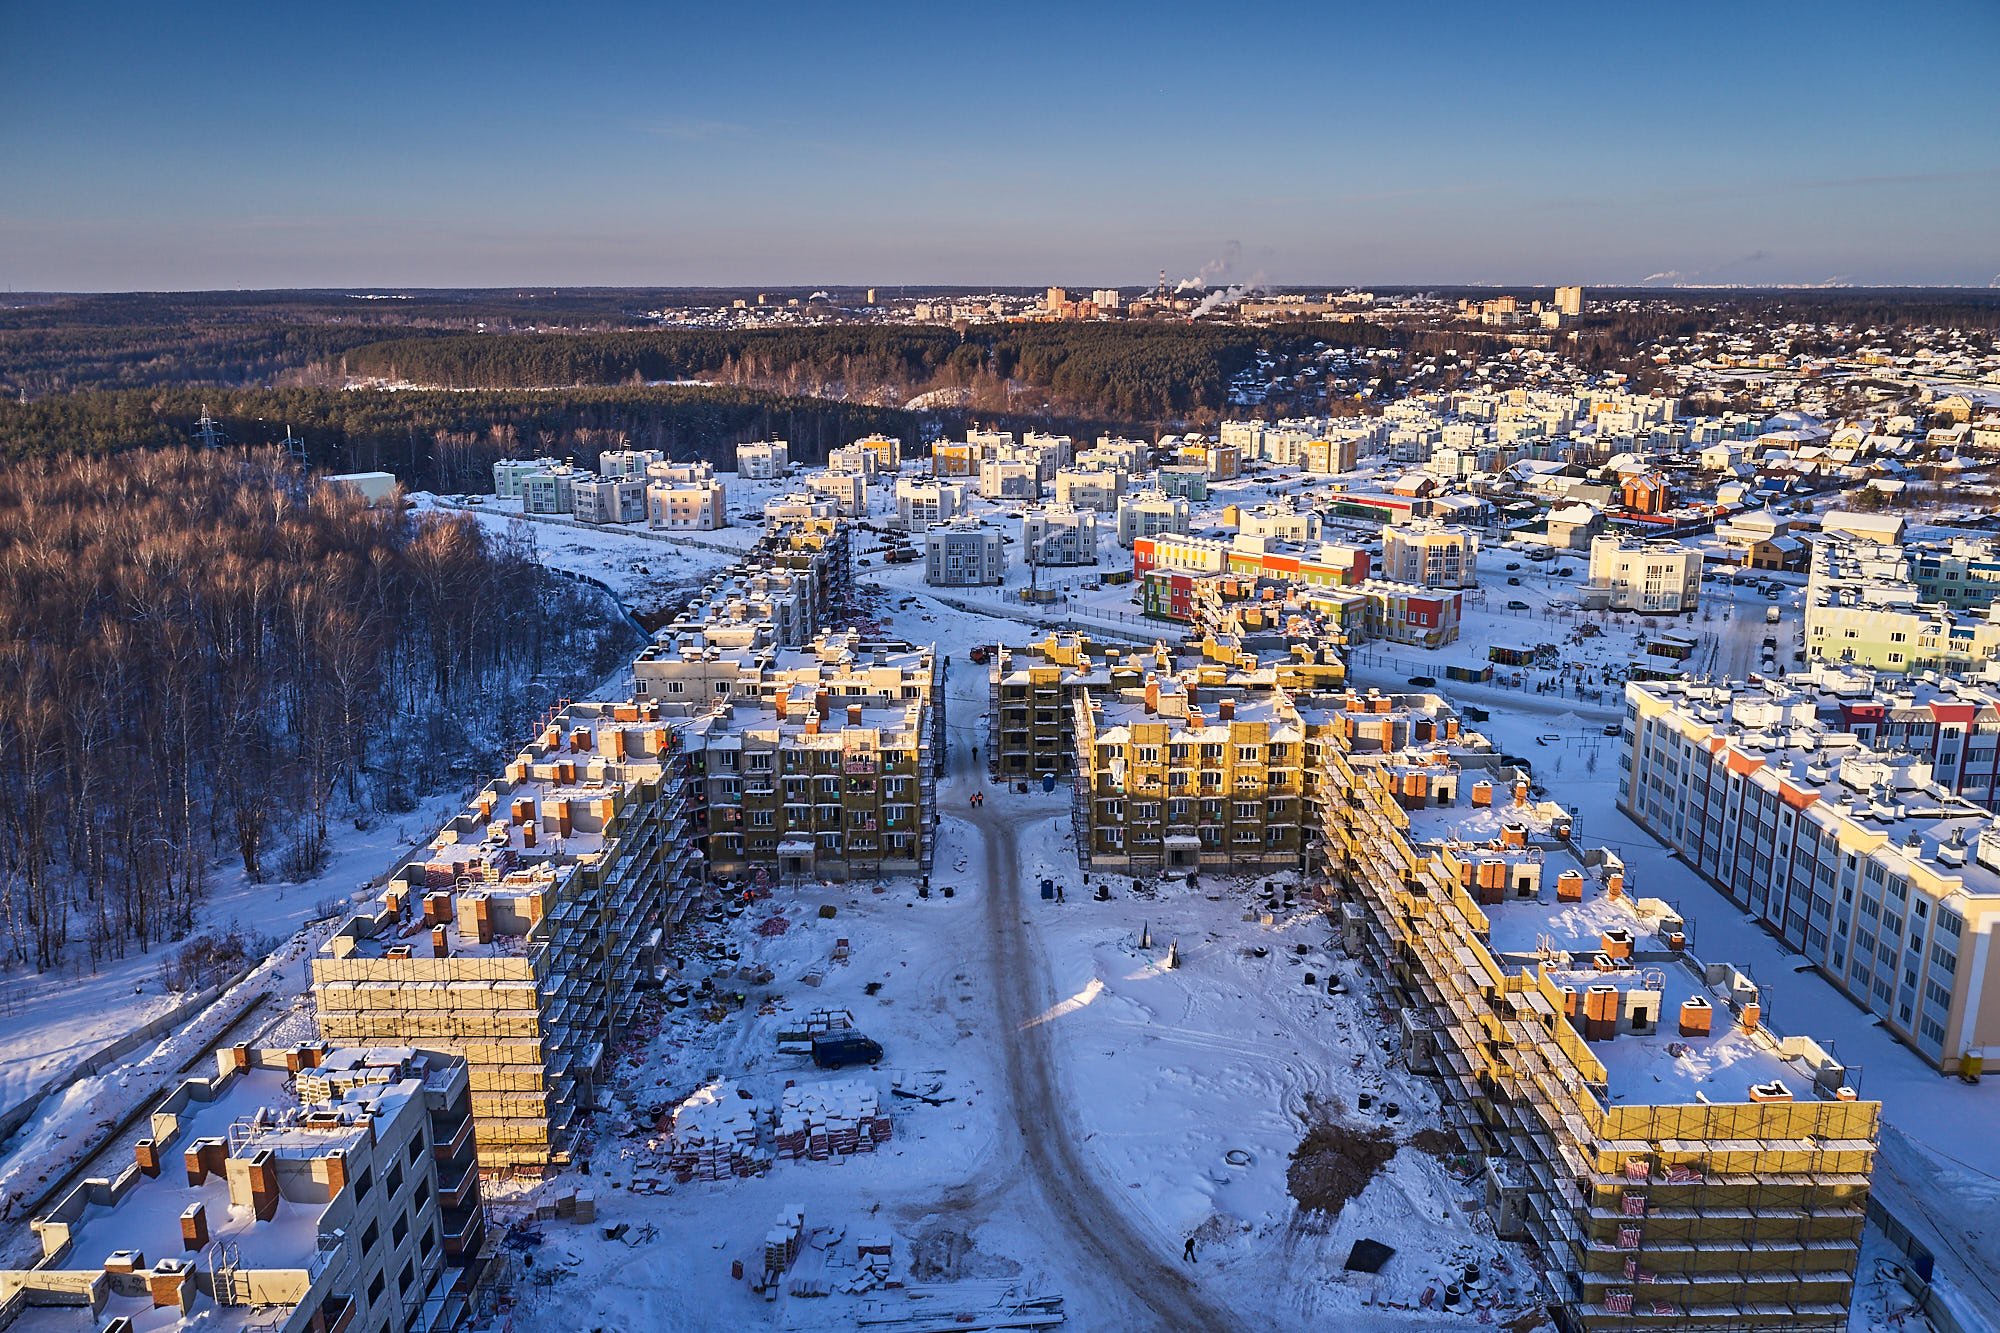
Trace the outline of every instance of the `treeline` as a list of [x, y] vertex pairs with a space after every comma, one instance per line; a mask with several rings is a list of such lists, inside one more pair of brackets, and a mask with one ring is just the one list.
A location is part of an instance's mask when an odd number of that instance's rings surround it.
[[573, 456], [588, 466], [606, 448], [658, 448], [732, 467], [735, 443], [772, 436], [793, 441], [795, 458], [822, 459], [828, 449], [875, 431], [915, 440], [917, 425], [913, 414], [859, 404], [799, 399], [740, 389], [661, 387], [544, 392], [396, 392], [315, 388], [235, 390], [189, 388], [83, 393], [0, 404], [0, 459], [186, 445], [205, 403], [232, 442], [255, 445], [280, 441], [287, 426], [304, 441], [310, 465], [332, 471], [390, 471], [413, 489], [489, 491], [493, 460], [526, 454]]
[[0, 470], [0, 950], [8, 964], [48, 969], [87, 954], [91, 962], [179, 937], [194, 926], [218, 858], [231, 858], [251, 881], [310, 877], [324, 863], [333, 822], [408, 810], [461, 760], [487, 758], [559, 690], [601, 677], [636, 639], [601, 596], [555, 577], [469, 518], [368, 508], [345, 490], [310, 484], [275, 452], [178, 450], [32, 460]]
[[338, 370], [350, 377], [455, 389], [560, 388], [696, 379], [827, 398], [892, 403], [944, 388], [966, 390], [973, 408], [1018, 409], [1023, 386], [1038, 392], [1048, 410], [1151, 424], [1216, 415], [1225, 407], [1227, 379], [1253, 363], [1260, 349], [1288, 353], [1319, 342], [1364, 347], [1388, 345], [1401, 335], [1363, 323], [1308, 324], [1261, 330], [1218, 324], [1088, 324], [973, 325], [963, 330], [913, 326], [839, 326], [777, 330], [669, 330], [573, 335], [488, 335], [392, 340], [353, 348], [341, 356]]

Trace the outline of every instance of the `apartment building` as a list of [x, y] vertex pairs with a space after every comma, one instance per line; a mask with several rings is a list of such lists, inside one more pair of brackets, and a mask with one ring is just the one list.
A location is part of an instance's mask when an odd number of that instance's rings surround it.
[[1477, 586], [1478, 535], [1466, 529], [1446, 527], [1437, 523], [1422, 522], [1399, 526], [1386, 524], [1383, 529], [1382, 577], [1427, 588], [1467, 588]]
[[735, 451], [738, 477], [744, 480], [774, 480], [787, 477], [790, 466], [788, 441], [774, 440], [762, 442], [737, 444]]
[[1056, 631], [1040, 642], [1017, 649], [996, 643], [988, 668], [989, 693], [987, 759], [988, 771], [1000, 778], [1069, 774], [1076, 764], [1075, 705], [1080, 693], [1089, 689], [1104, 693], [1143, 685], [1147, 673], [1172, 671], [1173, 656], [1163, 644], [1151, 649], [1127, 649], [1094, 643], [1086, 634]]
[[105, 1162], [29, 1223], [41, 1249], [30, 1268], [0, 1271], [0, 1318], [10, 1327], [75, 1330], [181, 1328], [256, 1329], [282, 1333], [324, 1333], [346, 1329], [413, 1331], [456, 1327], [463, 1318], [484, 1234], [466, 1064], [453, 1054], [404, 1046], [332, 1050], [318, 1044], [291, 1049], [228, 1048], [217, 1052], [214, 1074], [184, 1080], [156, 1107], [126, 1159]]
[[1701, 551], [1677, 542], [1636, 539], [1602, 534], [1591, 539], [1587, 584], [1582, 591], [1585, 607], [1655, 614], [1680, 614], [1694, 612], [1700, 601]]
[[704, 480], [650, 480], [647, 486], [648, 523], [651, 528], [674, 531], [712, 531], [726, 526], [726, 485], [710, 477]]
[[1116, 531], [1118, 544], [1130, 548], [1138, 540], [1166, 534], [1187, 534], [1190, 528], [1191, 508], [1186, 498], [1170, 496], [1163, 491], [1156, 490], [1119, 496], [1116, 509]]
[[672, 460], [661, 458], [648, 463], [645, 469], [645, 476], [649, 482], [660, 482], [678, 485], [703, 485], [717, 480], [713, 465], [704, 460]]
[[2000, 656], [2000, 542], [1957, 540], [1940, 543], [1884, 543], [1830, 537], [1815, 542], [1806, 595], [1805, 649], [1815, 659], [1899, 672], [1932, 670], [1965, 674]]
[[1041, 487], [1040, 473], [1034, 461], [1016, 460], [1009, 461], [993, 460], [980, 464], [977, 482], [977, 492], [982, 498], [998, 501], [1033, 501], [1039, 498]]
[[1584, 293], [1583, 286], [1558, 286], [1554, 293], [1554, 308], [1559, 314], [1571, 317], [1580, 316], [1583, 311]]
[[939, 478], [976, 478], [983, 460], [981, 446], [970, 441], [954, 442], [941, 440], [933, 443], [931, 476]]
[[1299, 868], [1304, 848], [1304, 728], [1288, 694], [1281, 689], [1210, 688], [1152, 675], [1137, 687], [1078, 691], [1073, 702], [1076, 752], [1073, 816], [1079, 858], [1087, 869], [1134, 873]]
[[1125, 492], [1129, 479], [1125, 473], [1110, 469], [1072, 467], [1059, 470], [1053, 481], [1053, 497], [1057, 503], [1093, 510], [1100, 513], [1115, 513], [1119, 499]]
[[1098, 560], [1097, 511], [1058, 503], [1030, 508], [1023, 513], [1020, 540], [1025, 562], [1039, 566], [1072, 566], [1095, 565]]
[[585, 1111], [594, 1106], [608, 1053], [636, 1011], [641, 981], [656, 981], [661, 948], [701, 888], [702, 866], [693, 831], [686, 724], [650, 702], [573, 704], [559, 714], [420, 855], [395, 873], [376, 904], [345, 922], [311, 962], [319, 1034], [328, 1042], [367, 1045], [417, 1040], [461, 1052], [469, 1067], [482, 1170], [535, 1173], [568, 1160]]
[[875, 450], [851, 444], [830, 450], [828, 454], [826, 470], [832, 473], [849, 473], [858, 475], [871, 482], [881, 473], [880, 456]]
[[768, 697], [726, 699], [695, 719], [703, 752], [707, 858], [711, 873], [719, 877], [774, 876], [783, 882], [927, 873], [934, 853], [935, 793], [934, 735], [925, 699], [840, 701], [828, 690], [802, 682], [777, 688]]
[[1301, 509], [1289, 497], [1271, 503], [1244, 508], [1233, 505], [1225, 506], [1223, 514], [1224, 526], [1233, 526], [1239, 535], [1265, 538], [1280, 542], [1303, 543], [1319, 540], [1323, 529], [1322, 519], [1316, 512]]
[[599, 455], [598, 470], [600, 477], [613, 480], [646, 480], [648, 467], [656, 463], [664, 463], [667, 457], [664, 451], [655, 449], [630, 450], [605, 450]]
[[596, 480], [595, 476], [586, 470], [564, 463], [527, 473], [520, 482], [524, 513], [543, 515], [569, 514], [574, 510], [574, 487]]
[[806, 476], [804, 484], [810, 493], [826, 497], [833, 503], [835, 513], [843, 517], [858, 518], [867, 516], [869, 506], [868, 482], [865, 476], [858, 472], [819, 471]]
[[1858, 1098], [1846, 1067], [1810, 1037], [1773, 1031], [1752, 980], [1736, 966], [1695, 956], [1687, 923], [1668, 901], [1639, 896], [1615, 853], [1577, 845], [1569, 812], [1531, 796], [1528, 778], [1481, 746], [1430, 742], [1390, 750], [1335, 746], [1326, 754], [1329, 787], [1345, 797], [1324, 802], [1325, 850], [1347, 950], [1379, 969], [1409, 1067], [1443, 1078], [1449, 1126], [1478, 1169], [1497, 1233], [1531, 1239], [1548, 1265], [1547, 1286], [1559, 1327], [1590, 1332], [1658, 1327], [1734, 1330], [1845, 1330], [1865, 1216], [1880, 1105]]
[[1195, 503], [1207, 501], [1209, 477], [1205, 466], [1198, 464], [1174, 464], [1162, 466], [1155, 471], [1155, 487], [1164, 496], [1183, 499]]
[[1855, 667], [1817, 662], [1784, 677], [1784, 686], [1807, 693], [1815, 703], [1820, 731], [1852, 735], [1873, 750], [1917, 755], [1931, 766], [1933, 780], [1958, 797], [2000, 812], [2000, 677], [1977, 682], [1927, 671], [1914, 674], [1882, 673]]
[[901, 469], [903, 450], [902, 441], [897, 437], [875, 434], [860, 438], [853, 443], [852, 447], [873, 454], [876, 460], [876, 472], [884, 474], [893, 474]]
[[559, 459], [544, 457], [535, 459], [501, 459], [492, 464], [496, 499], [522, 499], [525, 479], [535, 473], [557, 469], [563, 465]]
[[846, 616], [854, 604], [852, 536], [851, 525], [834, 514], [817, 513], [772, 515], [767, 513], [765, 533], [756, 549], [759, 560], [773, 567], [803, 571], [812, 579], [815, 612], [823, 622]]
[[929, 527], [924, 534], [924, 577], [927, 584], [946, 587], [997, 586], [1004, 582], [1007, 563], [1004, 535], [975, 517], [967, 516]]
[[1987, 944], [2000, 919], [2000, 828], [1991, 812], [1941, 787], [1931, 764], [1919, 755], [1872, 749], [1857, 736], [1822, 729], [1818, 693], [1779, 680], [1751, 688], [1671, 682], [1629, 684], [1626, 696], [1630, 742], [1619, 805], [1799, 953], [1883, 1026], [1942, 1071], [1978, 1073], [1989, 1051], [2000, 1058], [2000, 1001], [1984, 995], [1994, 963]]
[[576, 480], [572, 486], [571, 498], [573, 515], [578, 521], [596, 524], [621, 524], [641, 522], [646, 518], [646, 483], [638, 478], [588, 478]]
[[967, 504], [967, 489], [959, 483], [935, 479], [901, 478], [895, 483], [896, 526], [905, 532], [920, 533], [935, 525], [949, 522], [965, 512]]

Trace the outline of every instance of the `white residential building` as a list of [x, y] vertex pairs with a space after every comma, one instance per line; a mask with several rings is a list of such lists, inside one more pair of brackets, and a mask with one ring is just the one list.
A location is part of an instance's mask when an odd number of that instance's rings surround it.
[[1130, 547], [1137, 538], [1171, 534], [1186, 535], [1190, 530], [1191, 506], [1186, 498], [1167, 494], [1157, 489], [1152, 491], [1121, 496], [1117, 506], [1117, 541], [1121, 546]]
[[1430, 588], [1467, 588], [1477, 586], [1478, 535], [1465, 529], [1421, 521], [1405, 525], [1385, 525], [1383, 529], [1382, 577]]
[[786, 477], [789, 473], [788, 441], [775, 440], [763, 442], [739, 444], [736, 448], [737, 474], [743, 480], [774, 480]]
[[838, 514], [843, 517], [856, 518], [867, 516], [869, 503], [867, 479], [858, 472], [810, 472], [803, 483], [811, 493], [825, 496], [834, 502]]
[[546, 515], [572, 513], [574, 508], [574, 489], [577, 484], [595, 480], [594, 474], [565, 463], [529, 473], [521, 481], [521, 495], [524, 513]]
[[647, 514], [649, 526], [656, 529], [687, 531], [708, 531], [726, 527], [726, 486], [715, 480], [677, 482], [655, 480], [647, 485]]
[[641, 522], [647, 517], [646, 482], [638, 477], [594, 478], [576, 481], [572, 487], [573, 514], [578, 521], [596, 524], [620, 524]]
[[896, 526], [907, 532], [921, 532], [932, 526], [948, 522], [965, 511], [967, 495], [963, 484], [935, 479], [899, 478], [895, 485]]
[[852, 444], [828, 451], [827, 470], [831, 472], [854, 473], [872, 481], [880, 474], [880, 456], [877, 451], [857, 444]]
[[503, 499], [523, 499], [523, 485], [526, 477], [535, 473], [561, 467], [560, 460], [547, 457], [533, 459], [499, 459], [492, 465], [496, 498]]
[[998, 501], [1033, 501], [1039, 497], [1041, 482], [1038, 466], [1032, 461], [995, 461], [982, 462], [978, 477], [978, 491], [982, 498]]
[[1115, 513], [1120, 495], [1124, 494], [1129, 484], [1129, 476], [1122, 471], [1109, 468], [1090, 468], [1081, 465], [1059, 470], [1054, 479], [1053, 495], [1058, 503], [1091, 509], [1101, 513]]
[[998, 585], [1004, 581], [1006, 562], [1005, 542], [1001, 533], [968, 516], [931, 526], [925, 532], [925, 582], [934, 586], [977, 586]]
[[1021, 542], [1025, 562], [1040, 566], [1096, 565], [1098, 548], [1098, 514], [1095, 510], [1062, 504], [1028, 508], [1021, 521]]
[[605, 450], [599, 456], [598, 473], [606, 479], [644, 479], [648, 468], [653, 463], [666, 461], [664, 451], [654, 449], [634, 450]]
[[1694, 611], [1699, 603], [1702, 560], [1700, 550], [1677, 542], [1638, 539], [1603, 534], [1591, 540], [1587, 587], [1583, 590], [1586, 607], [1660, 614], [1680, 614]]

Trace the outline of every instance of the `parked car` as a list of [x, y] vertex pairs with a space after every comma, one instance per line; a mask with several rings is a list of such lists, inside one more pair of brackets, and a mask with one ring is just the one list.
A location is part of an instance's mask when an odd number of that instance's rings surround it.
[[1509, 577], [1506, 581], [1509, 586], [1522, 586], [1522, 579], [1516, 575], [1515, 577]]
[[1508, 571], [1516, 571], [1522, 568], [1520, 561], [1514, 561], [1506, 564], [1505, 569]]
[[1621, 724], [1617, 723], [1608, 723], [1603, 726], [1602, 732], [1605, 736], [1614, 737], [1621, 735]]
[[1419, 675], [1408, 678], [1408, 683], [1413, 686], [1424, 688], [1435, 687], [1438, 683], [1436, 678], [1426, 675]]
[[859, 1064], [876, 1065], [883, 1057], [883, 1049], [879, 1043], [857, 1033], [846, 1032], [813, 1038], [812, 1057], [815, 1066], [825, 1069], [836, 1069]]
[[1526, 611], [1531, 609], [1528, 603], [1517, 600], [1511, 600], [1506, 603], [1506, 609], [1522, 611]]
[[1573, 568], [1565, 566], [1560, 568], [1556, 571], [1557, 576], [1562, 577], [1568, 577], [1573, 576], [1575, 572]]
[[970, 660], [977, 664], [985, 664], [991, 656], [991, 649], [983, 644], [972, 646], [969, 654]]

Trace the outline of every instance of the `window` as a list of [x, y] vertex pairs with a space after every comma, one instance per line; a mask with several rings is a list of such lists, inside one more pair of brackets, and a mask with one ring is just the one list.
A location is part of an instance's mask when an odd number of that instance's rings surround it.
[[404, 1179], [401, 1164], [391, 1166], [387, 1179], [387, 1189], [392, 1195], [400, 1191]]
[[415, 1284], [415, 1270], [412, 1262], [406, 1261], [399, 1278], [399, 1286], [402, 1292], [407, 1296]]
[[392, 1227], [392, 1245], [400, 1246], [408, 1235], [408, 1222], [406, 1218], [399, 1216]]
[[371, 1281], [367, 1289], [367, 1299], [371, 1305], [381, 1297], [384, 1291], [386, 1283], [384, 1274], [378, 1272]]
[[355, 1196], [357, 1201], [365, 1200], [372, 1190], [374, 1183], [371, 1169], [364, 1168], [356, 1180], [356, 1192]]
[[420, 1159], [425, 1149], [425, 1135], [420, 1127], [418, 1132], [412, 1135], [407, 1152], [407, 1161], [413, 1165]]
[[364, 1254], [373, 1249], [379, 1240], [379, 1226], [376, 1221], [371, 1221], [361, 1237], [361, 1249]]

